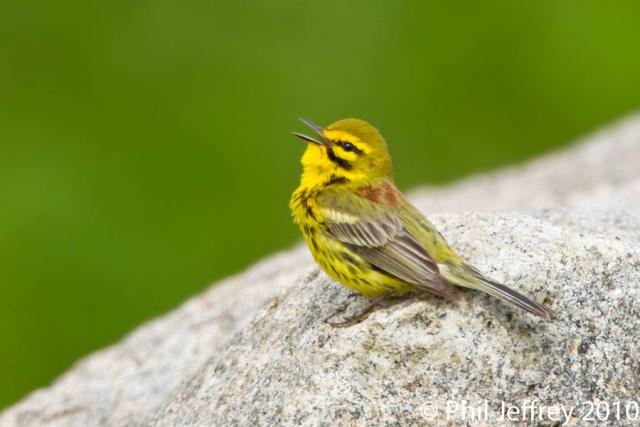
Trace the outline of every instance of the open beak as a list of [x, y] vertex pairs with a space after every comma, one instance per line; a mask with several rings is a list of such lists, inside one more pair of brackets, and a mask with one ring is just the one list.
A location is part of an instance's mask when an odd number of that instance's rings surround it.
[[292, 134], [301, 139], [308, 142], [323, 146], [327, 145], [328, 142], [323, 133], [322, 128], [318, 125], [308, 120], [300, 117], [300, 121], [307, 125], [309, 127], [319, 136], [320, 140], [317, 140], [314, 138], [298, 132], [292, 132]]

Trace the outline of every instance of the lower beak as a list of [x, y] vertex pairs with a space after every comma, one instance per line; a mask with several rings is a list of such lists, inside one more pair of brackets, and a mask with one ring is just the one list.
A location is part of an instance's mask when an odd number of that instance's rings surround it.
[[301, 133], [297, 132], [292, 132], [293, 135], [305, 141], [319, 145], [323, 145], [322, 143], [311, 137]]

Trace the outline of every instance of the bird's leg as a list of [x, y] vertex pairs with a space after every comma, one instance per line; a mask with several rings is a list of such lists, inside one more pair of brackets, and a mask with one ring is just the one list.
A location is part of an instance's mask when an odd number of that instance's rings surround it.
[[[375, 298], [357, 314], [343, 321], [339, 322], [330, 322], [329, 320], [337, 314], [337, 312], [328, 317], [323, 321], [333, 327], [338, 327], [342, 328], [351, 326], [356, 324], [360, 322], [366, 318], [368, 314], [372, 311], [377, 307], [382, 306], [388, 306], [387, 298], [392, 296], [395, 291], [391, 290]], [[342, 312], [343, 310], [339, 311]]]

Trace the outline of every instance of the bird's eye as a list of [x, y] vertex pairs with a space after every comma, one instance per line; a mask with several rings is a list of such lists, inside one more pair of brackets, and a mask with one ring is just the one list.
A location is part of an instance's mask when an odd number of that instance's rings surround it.
[[344, 151], [349, 152], [355, 151], [356, 149], [356, 148], [352, 143], [348, 142], [340, 142], [339, 146], [340, 145]]

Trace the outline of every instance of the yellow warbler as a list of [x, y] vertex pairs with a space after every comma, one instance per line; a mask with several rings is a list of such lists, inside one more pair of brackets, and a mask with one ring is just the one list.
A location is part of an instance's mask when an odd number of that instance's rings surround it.
[[290, 203], [294, 219], [299, 226], [315, 260], [330, 277], [368, 297], [376, 297], [364, 311], [352, 319], [333, 325], [345, 326], [360, 320], [366, 313], [389, 297], [400, 296], [409, 292], [427, 291], [454, 301], [460, 299], [460, 292], [456, 286], [480, 290], [546, 319], [552, 316], [551, 309], [510, 288], [487, 278], [455, 252], [430, 222], [402, 195], [393, 182], [391, 161], [385, 141], [377, 129], [365, 121], [356, 119], [339, 120], [323, 129], [309, 120], [300, 119], [315, 132], [317, 138], [294, 132], [296, 136], [309, 143], [301, 161], [303, 169], [300, 185], [293, 194]]

